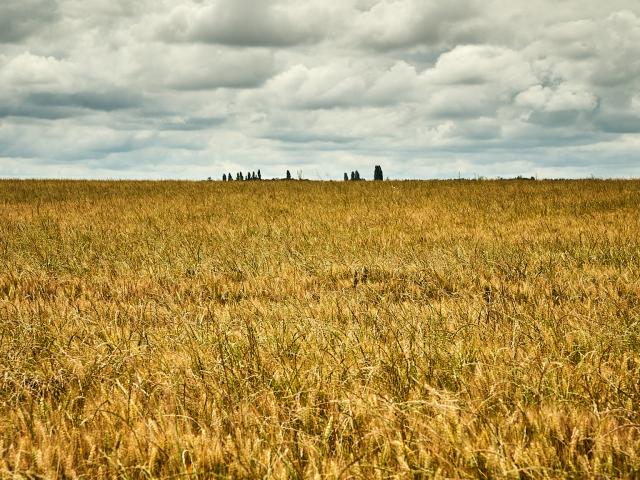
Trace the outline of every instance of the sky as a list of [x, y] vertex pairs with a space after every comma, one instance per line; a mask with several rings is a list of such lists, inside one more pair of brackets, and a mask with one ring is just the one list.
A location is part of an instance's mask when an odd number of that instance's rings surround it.
[[373, 178], [374, 165], [381, 165], [388, 179], [522, 176], [553, 177], [640, 177], [640, 1], [628, 0], [224, 0], [0, 0], [0, 177], [30, 178], [185, 179], [221, 178], [222, 173], [260, 170], [265, 178], [284, 176], [286, 170], [313, 180], [342, 179], [343, 173], [358, 169], [364, 178]]

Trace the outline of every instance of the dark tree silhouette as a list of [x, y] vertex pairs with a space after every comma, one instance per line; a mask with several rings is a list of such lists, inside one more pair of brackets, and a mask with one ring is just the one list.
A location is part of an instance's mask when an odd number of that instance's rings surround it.
[[287, 180], [291, 180], [292, 176], [291, 178], [291, 174], [289, 170], [287, 170], [286, 173], [286, 178]]
[[240, 181], [244, 180], [244, 178], [242, 172], [239, 172], [239, 180], [242, 180]]
[[381, 166], [375, 166], [374, 173], [374, 180], [378, 181], [382, 181], [383, 179], [383, 172]]
[[257, 180], [257, 177], [255, 171], [253, 171], [252, 174], [251, 179], [253, 180]]
[[348, 181], [349, 179], [349, 177], [347, 173], [345, 171], [344, 176], [344, 181]]
[[226, 174], [223, 174], [223, 179], [222, 177], [223, 182], [226, 182], [227, 181], [227, 177]]
[[250, 172], [247, 172], [247, 176], [246, 176], [245, 180], [251, 180], [251, 176]]
[[260, 169], [258, 169], [257, 176], [258, 180], [259, 180], [263, 179], [261, 177], [261, 173]]
[[350, 180], [353, 181], [357, 180], [356, 179], [355, 176], [355, 172], [353, 171], [352, 171], [350, 176]]
[[227, 177], [227, 178], [228, 181], [232, 181], [232, 179], [233, 181], [232, 176], [230, 172]]
[[355, 180], [358, 181], [361, 179], [360, 176], [359, 172], [356, 169], [355, 174]]

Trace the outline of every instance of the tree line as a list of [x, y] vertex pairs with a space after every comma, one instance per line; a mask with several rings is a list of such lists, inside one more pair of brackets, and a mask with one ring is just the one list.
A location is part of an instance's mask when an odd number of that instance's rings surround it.
[[[258, 181], [262, 180], [261, 172], [259, 168], [257, 171], [247, 172], [246, 175], [242, 172], [237, 172], [235, 176], [230, 173], [223, 174], [222, 181]], [[344, 174], [344, 181], [355, 181], [366, 180], [361, 177], [359, 172], [356, 170], [351, 172], [350, 175], [346, 172]], [[376, 181], [382, 181], [384, 178], [381, 166], [377, 165], [374, 170], [374, 175], [373, 179]], [[285, 180], [291, 180], [292, 176], [290, 171], [286, 170]], [[208, 177], [208, 181], [212, 181], [212, 177]]]
[[[235, 176], [235, 181], [251, 181], [262, 180], [262, 176], [259, 168], [256, 173], [255, 171], [251, 172], [247, 172], [245, 176], [243, 172], [237, 172]], [[234, 178], [231, 173], [223, 174], [222, 179], [224, 181], [234, 181]], [[211, 180], [210, 176], [208, 180]]]

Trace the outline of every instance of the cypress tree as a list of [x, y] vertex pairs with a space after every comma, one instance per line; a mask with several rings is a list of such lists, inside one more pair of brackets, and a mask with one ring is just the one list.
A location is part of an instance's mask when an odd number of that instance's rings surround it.
[[244, 177], [242, 172], [239, 172], [239, 180], [242, 180], [240, 181], [244, 180]]
[[256, 180], [257, 178], [255, 171], [253, 171], [252, 174], [251, 178], [252, 180]]
[[358, 171], [356, 169], [355, 174], [355, 180], [358, 181], [360, 180], [360, 175]]
[[223, 174], [222, 180], [224, 181], [222, 182], [226, 182], [227, 181], [227, 177], [226, 174]]
[[348, 181], [349, 179], [349, 177], [347, 173], [345, 171], [344, 176], [344, 181]]
[[355, 181], [355, 175], [354, 171], [352, 171], [350, 176], [350, 180], [353, 181]]
[[378, 181], [382, 181], [383, 179], [383, 174], [381, 166], [375, 166], [374, 175], [374, 180]]
[[228, 182], [229, 181], [232, 181], [233, 180], [230, 172], [227, 177]]
[[261, 173], [260, 169], [258, 169], [257, 176], [258, 180], [259, 180], [263, 179], [261, 177]]
[[291, 174], [289, 170], [287, 170], [286, 173], [286, 178], [287, 180], [291, 180]]

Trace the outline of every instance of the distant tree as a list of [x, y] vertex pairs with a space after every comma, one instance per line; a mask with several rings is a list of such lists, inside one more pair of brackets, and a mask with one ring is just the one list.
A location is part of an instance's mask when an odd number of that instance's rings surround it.
[[212, 181], [212, 177], [208, 177], [207, 179], [208, 181]]
[[254, 172], [253, 170], [251, 179], [253, 180], [257, 180], [257, 177], [255, 171]]
[[360, 176], [359, 172], [356, 169], [355, 174], [355, 180], [358, 181], [361, 179]]
[[258, 180], [259, 180], [263, 179], [261, 177], [261, 172], [259, 168], [257, 174]]
[[344, 176], [344, 181], [348, 181], [349, 179], [349, 177], [347, 173], [345, 171]]
[[226, 174], [223, 174], [223, 177], [222, 179], [225, 183], [227, 180]]
[[251, 180], [251, 176], [250, 172], [247, 172], [247, 175], [245, 179], [247, 180]]
[[232, 177], [231, 173], [229, 173], [227, 177], [227, 181], [231, 181], [233, 180]]
[[383, 179], [383, 172], [381, 166], [375, 166], [374, 173], [374, 180], [378, 181], [382, 181]]
[[291, 180], [292, 176], [291, 178], [291, 174], [289, 170], [287, 170], [286, 173], [286, 178], [287, 180]]
[[244, 180], [243, 173], [241, 172], [239, 172], [239, 179], [240, 181]]
[[351, 171], [350, 178], [351, 181], [355, 181], [356, 177], [355, 179], [355, 172], [353, 171]]

